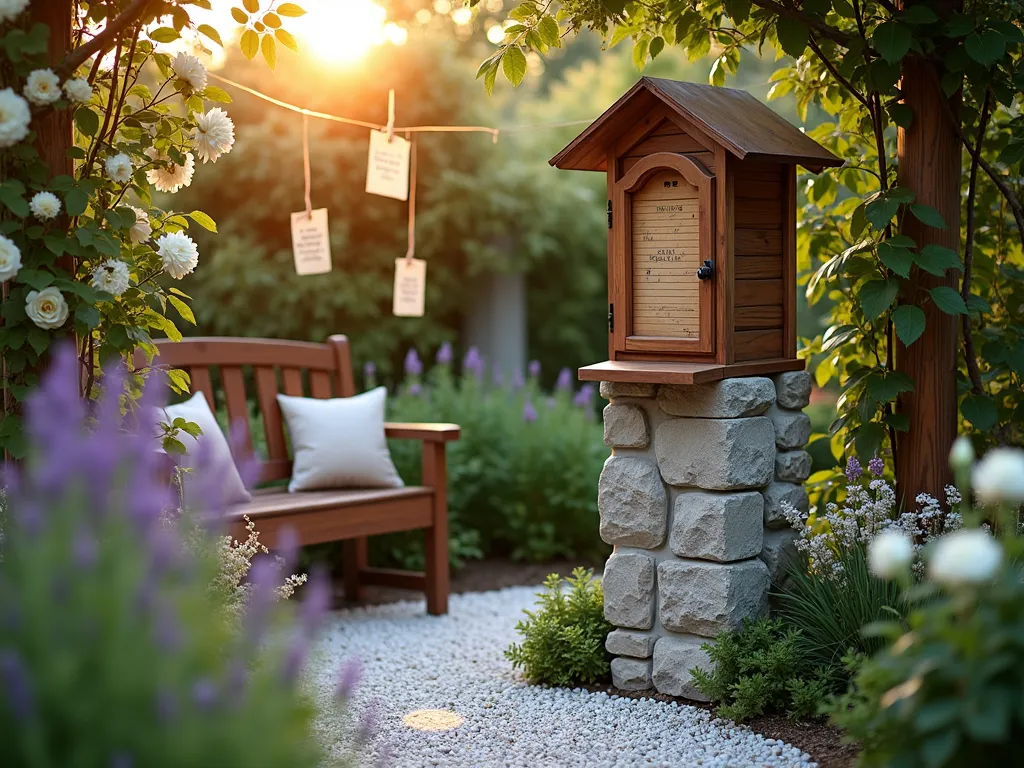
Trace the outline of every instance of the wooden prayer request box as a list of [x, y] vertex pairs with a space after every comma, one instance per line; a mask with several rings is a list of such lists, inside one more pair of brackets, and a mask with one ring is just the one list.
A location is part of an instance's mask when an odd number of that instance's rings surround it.
[[840, 166], [843, 162], [745, 91], [645, 77], [549, 162], [558, 169], [606, 171], [608, 196], [609, 361], [579, 369], [580, 380], [685, 384], [803, 369], [803, 361], [796, 358], [796, 165], [818, 173], [826, 166]]

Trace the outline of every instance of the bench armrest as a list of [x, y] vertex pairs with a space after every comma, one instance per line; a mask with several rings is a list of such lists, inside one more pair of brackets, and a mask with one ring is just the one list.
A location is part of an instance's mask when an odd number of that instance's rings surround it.
[[420, 440], [426, 442], [447, 442], [457, 440], [460, 434], [460, 428], [457, 424], [441, 423], [389, 423], [385, 422], [385, 434], [387, 438], [400, 438]]

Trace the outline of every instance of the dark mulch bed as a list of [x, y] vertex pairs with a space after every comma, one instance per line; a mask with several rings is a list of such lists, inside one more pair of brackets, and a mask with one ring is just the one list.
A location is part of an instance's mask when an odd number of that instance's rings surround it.
[[[856, 746], [841, 743], [842, 732], [823, 720], [807, 721], [793, 721], [783, 715], [767, 715], [745, 722], [746, 726], [767, 738], [780, 739], [799, 748], [810, 755], [821, 768], [853, 768], [858, 751]], [[581, 562], [577, 560], [559, 560], [542, 563], [523, 563], [500, 559], [491, 559], [482, 561], [471, 561], [452, 575], [451, 593], [481, 592], [513, 586], [531, 586], [541, 584], [549, 573], [558, 573], [566, 577]], [[601, 690], [630, 698], [652, 698], [662, 701], [674, 701], [715, 711], [712, 706], [658, 693], [621, 691], [610, 686], [587, 686], [594, 691]], [[417, 593], [390, 588], [368, 587], [367, 602], [380, 604], [419, 597]], [[603, 568], [603, 561], [582, 564], [600, 574]], [[343, 600], [343, 593], [339, 579], [335, 590], [339, 601]]]

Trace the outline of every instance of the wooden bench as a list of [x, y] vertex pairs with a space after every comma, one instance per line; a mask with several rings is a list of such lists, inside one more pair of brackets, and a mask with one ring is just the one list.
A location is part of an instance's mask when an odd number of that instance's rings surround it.
[[[364, 586], [376, 585], [425, 591], [429, 614], [446, 614], [449, 589], [445, 443], [459, 438], [459, 426], [451, 424], [389, 423], [384, 426], [387, 437], [422, 441], [422, 485], [393, 489], [354, 489], [289, 493], [284, 487], [256, 490], [250, 503], [228, 511], [230, 531], [235, 538], [245, 538], [243, 515], [253, 519], [262, 538], [272, 548], [282, 527], [291, 526], [298, 534], [301, 545], [343, 541], [343, 576], [346, 595], [350, 600], [362, 599]], [[244, 423], [247, 449], [251, 451], [245, 370], [250, 367], [266, 439], [267, 460], [261, 464], [261, 483], [290, 478], [291, 468], [282, 416], [276, 397], [280, 389], [285, 395], [325, 398], [356, 395], [347, 337], [335, 334], [324, 344], [264, 339], [198, 337], [176, 342], [160, 341], [154, 366], [184, 369], [190, 374], [193, 392], [203, 392], [212, 409], [224, 404], [232, 424]], [[425, 573], [368, 567], [367, 537], [371, 535], [425, 529]], [[212, 369], [218, 369], [223, 402], [215, 401]], [[304, 377], [308, 382], [308, 394], [304, 388]]]

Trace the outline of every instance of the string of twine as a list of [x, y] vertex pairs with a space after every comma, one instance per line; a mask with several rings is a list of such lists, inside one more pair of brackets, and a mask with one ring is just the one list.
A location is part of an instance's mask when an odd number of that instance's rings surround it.
[[543, 124], [508, 126], [499, 128], [479, 125], [448, 125], [392, 126], [310, 110], [275, 98], [237, 82], [211, 72], [207, 72], [209, 77], [250, 94], [267, 102], [303, 115], [334, 122], [387, 132], [390, 128], [393, 132], [409, 134], [419, 132], [473, 132], [490, 134], [495, 144], [500, 133], [514, 133], [563, 128], [590, 124], [594, 119], [578, 120]]
[[311, 178], [308, 133], [308, 115], [303, 112], [303, 130], [302, 135], [304, 179], [305, 184], [304, 191], [304, 197], [307, 219], [311, 220]]
[[417, 151], [417, 144], [411, 133], [407, 131], [406, 135], [411, 144], [410, 149], [410, 168], [409, 187], [408, 242], [406, 257], [407, 264], [411, 264], [413, 258], [415, 253], [415, 207], [416, 185]]

